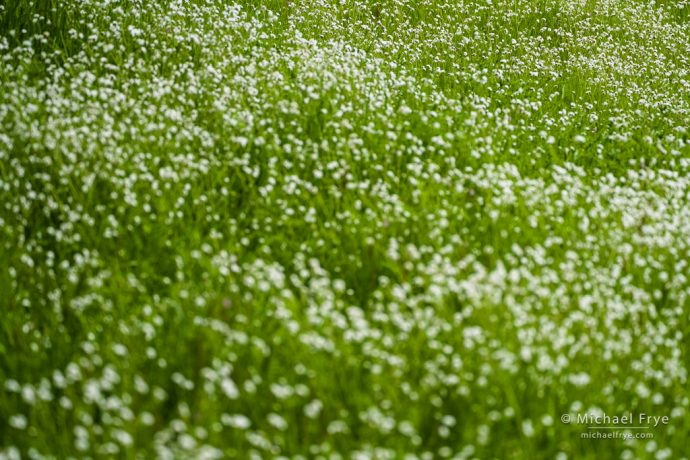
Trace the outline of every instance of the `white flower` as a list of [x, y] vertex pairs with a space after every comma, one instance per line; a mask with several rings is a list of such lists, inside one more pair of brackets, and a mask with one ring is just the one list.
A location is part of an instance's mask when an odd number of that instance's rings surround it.
[[312, 418], [316, 418], [320, 413], [323, 407], [323, 405], [320, 400], [314, 399], [308, 404], [304, 407], [304, 412], [307, 417]]
[[571, 374], [569, 377], [569, 381], [574, 385], [578, 387], [582, 387], [588, 385], [591, 380], [590, 375], [585, 372], [581, 372], [576, 374]]
[[230, 399], [236, 399], [240, 396], [239, 391], [234, 381], [228, 377], [225, 377], [221, 382], [221, 388], [224, 394]]
[[223, 414], [221, 417], [221, 421], [224, 425], [239, 429], [247, 429], [251, 426], [251, 422], [246, 416], [239, 414]]
[[522, 423], [522, 431], [525, 436], [529, 438], [529, 437], [533, 437], [535, 433], [534, 427], [532, 421], [529, 419], [525, 419]]
[[270, 413], [268, 416], [268, 421], [272, 426], [281, 431], [283, 431], [287, 429], [288, 428], [288, 424], [286, 420], [282, 417], [279, 415], [275, 413]]
[[136, 38], [142, 35], [143, 35], [143, 30], [142, 30], [138, 28], [133, 25], [129, 25], [131, 26], [128, 26], [128, 30], [131, 36]]
[[9, 425], [14, 428], [20, 430], [24, 430], [27, 426], [27, 420], [25, 416], [21, 414], [17, 414], [10, 417], [9, 421]]

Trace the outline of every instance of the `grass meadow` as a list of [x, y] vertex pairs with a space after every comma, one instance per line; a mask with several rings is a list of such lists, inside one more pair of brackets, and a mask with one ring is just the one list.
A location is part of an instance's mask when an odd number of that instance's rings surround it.
[[677, 0], [1, 0], [0, 5], [0, 459], [293, 459], [297, 460], [570, 459], [682, 459], [689, 455], [690, 275], [690, 1]]

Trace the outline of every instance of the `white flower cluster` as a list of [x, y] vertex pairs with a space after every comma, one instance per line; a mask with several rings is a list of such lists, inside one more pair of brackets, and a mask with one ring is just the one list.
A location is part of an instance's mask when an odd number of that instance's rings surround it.
[[[43, 2], [16, 0], [0, 9], [0, 458], [292, 458], [296, 459], [571, 458], [680, 458], [687, 453], [690, 286], [690, 7], [687, 1], [473, 0], [224, 1], [218, 0], [71, 0]], [[627, 439], [618, 443], [583, 443], [576, 428], [554, 422], [564, 412], [597, 409], [608, 413], [636, 411], [672, 417], [655, 439]]]

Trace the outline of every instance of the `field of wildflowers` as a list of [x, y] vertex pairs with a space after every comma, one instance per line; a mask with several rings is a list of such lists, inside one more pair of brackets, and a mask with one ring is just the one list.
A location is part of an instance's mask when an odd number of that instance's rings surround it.
[[[0, 0], [0, 459], [423, 459], [680, 459], [689, 454], [690, 401], [690, 1], [676, 0]], [[593, 438], [607, 428], [616, 438]]]

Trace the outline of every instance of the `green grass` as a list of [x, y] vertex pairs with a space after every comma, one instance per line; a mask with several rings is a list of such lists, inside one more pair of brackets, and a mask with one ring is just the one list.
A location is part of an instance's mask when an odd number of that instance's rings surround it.
[[[684, 458], [689, 427], [690, 197], [690, 102], [688, 6], [678, 2], [541, 0], [311, 1], [9, 1], [0, 10], [0, 458], [446, 458], [517, 459]], [[562, 415], [629, 415], [669, 416], [667, 425], [614, 432], [649, 438], [585, 439], [594, 423], [562, 423]]]

